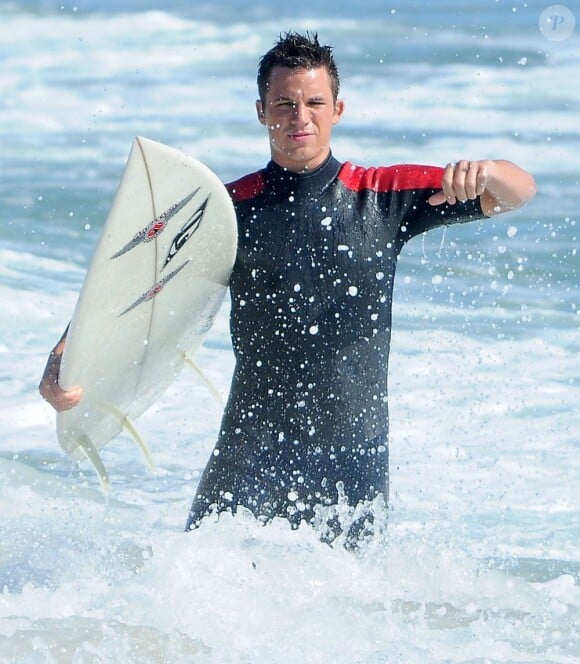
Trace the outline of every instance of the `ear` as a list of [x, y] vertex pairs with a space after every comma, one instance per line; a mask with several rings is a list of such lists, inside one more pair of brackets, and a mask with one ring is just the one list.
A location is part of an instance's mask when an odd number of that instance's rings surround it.
[[256, 110], [259, 122], [263, 125], [266, 125], [266, 120], [263, 106], [262, 101], [258, 99], [255, 104], [256, 106]]
[[345, 104], [344, 100], [338, 99], [335, 103], [334, 115], [332, 122], [333, 124], [337, 124], [343, 116], [345, 109]]

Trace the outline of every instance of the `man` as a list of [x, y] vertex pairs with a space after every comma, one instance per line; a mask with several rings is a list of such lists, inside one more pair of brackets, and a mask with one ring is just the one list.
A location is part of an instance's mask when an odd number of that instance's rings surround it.
[[[532, 176], [507, 161], [461, 161], [443, 168], [404, 165], [368, 169], [337, 161], [330, 151], [331, 130], [344, 114], [344, 102], [338, 98], [339, 78], [331, 47], [320, 45], [317, 35], [287, 33], [261, 58], [258, 76], [259, 99], [256, 106], [259, 121], [267, 128], [272, 159], [266, 168], [228, 185], [237, 212], [239, 231], [238, 255], [231, 279], [231, 332], [236, 361], [232, 384], [217, 443], [201, 479], [186, 527], [194, 529], [207, 514], [245, 507], [263, 522], [281, 516], [297, 526], [302, 520], [318, 523], [323, 538], [330, 541], [344, 530], [347, 543], [355, 544], [358, 538], [372, 530], [374, 508], [388, 499], [388, 424], [387, 377], [393, 283], [397, 258], [406, 241], [435, 226], [472, 220], [511, 210], [527, 202], [536, 193]], [[75, 406], [82, 395], [80, 387], [64, 393], [58, 386], [58, 371], [65, 335], [50, 356], [39, 390], [58, 410]], [[349, 505], [356, 518], [345, 526], [335, 505]]]

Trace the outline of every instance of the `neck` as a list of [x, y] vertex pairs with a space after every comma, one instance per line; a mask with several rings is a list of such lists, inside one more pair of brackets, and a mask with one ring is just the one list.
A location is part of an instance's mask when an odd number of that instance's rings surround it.
[[292, 176], [302, 176], [315, 173], [325, 166], [331, 160], [332, 156], [331, 152], [329, 151], [323, 160], [315, 165], [306, 165], [300, 169], [298, 168], [291, 167], [286, 164], [279, 162], [273, 154], [271, 163], [280, 169]]
[[272, 160], [269, 163], [264, 172], [265, 178], [269, 188], [273, 195], [281, 197], [291, 205], [299, 205], [306, 199], [317, 199], [328, 185], [333, 181], [340, 169], [340, 164], [330, 153], [325, 161], [315, 169], [299, 172], [291, 171]]
[[331, 154], [331, 150], [329, 149], [315, 159], [307, 161], [292, 160], [286, 159], [282, 153], [274, 151], [271, 152], [271, 160], [286, 171], [297, 174], [309, 173], [315, 171], [327, 162]]

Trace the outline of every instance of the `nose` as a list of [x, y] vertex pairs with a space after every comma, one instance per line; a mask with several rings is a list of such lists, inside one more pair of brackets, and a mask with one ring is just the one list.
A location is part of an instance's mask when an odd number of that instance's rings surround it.
[[301, 102], [298, 102], [293, 105], [293, 121], [298, 124], [305, 124], [309, 121], [308, 109], [305, 103]]

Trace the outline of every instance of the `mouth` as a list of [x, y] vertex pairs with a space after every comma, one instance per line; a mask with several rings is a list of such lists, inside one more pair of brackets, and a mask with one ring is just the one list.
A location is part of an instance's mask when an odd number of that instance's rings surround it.
[[312, 136], [312, 134], [308, 132], [294, 132], [289, 134], [289, 138], [296, 141], [304, 141], [308, 139]]

